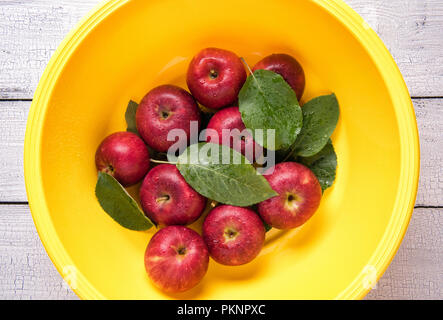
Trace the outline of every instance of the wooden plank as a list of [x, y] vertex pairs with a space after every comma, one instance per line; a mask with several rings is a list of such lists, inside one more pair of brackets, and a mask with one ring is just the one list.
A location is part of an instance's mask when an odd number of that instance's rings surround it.
[[0, 1], [0, 99], [21, 99], [32, 98], [39, 79], [52, 54], [66, 35], [88, 11], [92, 9], [101, 0], [39, 0], [37, 1]]
[[421, 99], [419, 100], [414, 100], [414, 105], [419, 131], [421, 154], [420, 174], [419, 187], [417, 196], [416, 205], [421, 206], [443, 206], [443, 115], [443, 99]]
[[[75, 295], [66, 286], [45, 252], [36, 232], [28, 207], [24, 205], [0, 205], [0, 271], [0, 299], [76, 299]], [[368, 294], [367, 299], [441, 299], [443, 295], [443, 271], [441, 267], [443, 263], [443, 209], [416, 209], [412, 218], [409, 228], [397, 255], [388, 269], [375, 288]]]
[[77, 297], [65, 283], [55, 268], [47, 255], [35, 229], [31, 215], [28, 206], [22, 205], [0, 205], [0, 299], [76, 299]]
[[366, 299], [442, 299], [443, 297], [443, 225], [443, 208], [437, 209], [416, 209], [414, 213], [406, 235], [397, 254], [389, 267], [374, 289], [367, 295]]
[[[22, 99], [31, 98], [44, 68], [55, 49], [68, 32], [77, 22], [84, 15], [100, 1], [98, 0], [58, 0], [20, 1], [0, 1], [0, 99]], [[347, 3], [363, 16], [384, 41], [396, 60], [406, 80], [412, 96], [443, 96], [443, 31], [443, 2], [439, 0], [390, 0], [346, 0]]]
[[[420, 135], [421, 151], [421, 173], [416, 205], [421, 206], [443, 206], [443, 168], [441, 164], [443, 160], [443, 98], [441, 99], [415, 99], [414, 103]], [[27, 201], [23, 176], [23, 142], [26, 124], [26, 116], [31, 102], [0, 101], [0, 146], [0, 188], [0, 202], [8, 202]]]
[[23, 160], [23, 150], [27, 116], [31, 102], [0, 101], [0, 181], [0, 202], [12, 202], [27, 201], [26, 191], [24, 183]]
[[351, 7], [363, 17], [382, 39], [398, 65], [409, 88], [411, 96], [420, 97], [443, 96], [443, 1], [439, 0], [345, 0]]

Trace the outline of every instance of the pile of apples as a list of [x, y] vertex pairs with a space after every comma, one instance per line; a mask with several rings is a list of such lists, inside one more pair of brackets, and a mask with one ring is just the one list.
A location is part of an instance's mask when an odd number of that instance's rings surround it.
[[[140, 190], [140, 202], [145, 215], [162, 228], [151, 239], [145, 253], [145, 267], [150, 278], [157, 287], [166, 292], [182, 292], [190, 289], [199, 283], [207, 271], [210, 256], [218, 263], [231, 266], [246, 264], [258, 255], [264, 244], [266, 231], [264, 222], [272, 228], [287, 229], [301, 226], [312, 216], [319, 206], [322, 195], [322, 189], [315, 175], [306, 167], [296, 162], [285, 162], [275, 165], [271, 174], [264, 174], [271, 187], [279, 195], [259, 203], [254, 209], [221, 204], [213, 208], [205, 218], [202, 229], [202, 236], [186, 226], [197, 220], [205, 210], [207, 199], [195, 191], [185, 180], [174, 164], [158, 164], [150, 170], [150, 154], [147, 146], [159, 152], [166, 152], [174, 142], [166, 140], [169, 130], [180, 128], [190, 135], [190, 121], [196, 121], [201, 125], [201, 112], [198, 103], [215, 112], [207, 127], [221, 133], [223, 129], [245, 129], [237, 103], [238, 95], [247, 77], [244, 64], [234, 52], [215, 48], [208, 48], [199, 52], [191, 61], [187, 74], [187, 84], [191, 93], [175, 85], [162, 85], [151, 90], [141, 101], [136, 113], [136, 124], [139, 135], [129, 132], [117, 132], [107, 137], [99, 146], [95, 158], [97, 169], [111, 175], [126, 188], [143, 180]], [[300, 101], [305, 85], [305, 76], [301, 65], [288, 54], [274, 54], [266, 57], [256, 64], [253, 70], [264, 69], [280, 74], [292, 88]], [[230, 146], [239, 145], [239, 152], [244, 152], [245, 145], [256, 143], [250, 138], [235, 142], [231, 138]]]

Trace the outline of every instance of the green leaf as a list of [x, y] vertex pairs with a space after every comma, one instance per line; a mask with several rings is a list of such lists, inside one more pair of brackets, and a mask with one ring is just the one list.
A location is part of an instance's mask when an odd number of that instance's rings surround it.
[[136, 112], [138, 108], [138, 104], [134, 101], [130, 100], [128, 104], [127, 109], [125, 113], [125, 117], [127, 125], [127, 130], [128, 132], [132, 132], [136, 134], [138, 134], [138, 132], [136, 126]]
[[200, 143], [189, 146], [187, 149], [178, 159], [177, 167], [187, 182], [199, 193], [206, 197], [221, 203], [239, 206], [249, 206], [278, 195], [270, 186], [266, 179], [262, 176], [258, 174], [254, 168], [243, 155], [226, 146], [210, 143]]
[[295, 143], [295, 154], [304, 157], [310, 157], [321, 151], [327, 143], [337, 124], [339, 116], [339, 106], [335, 94], [331, 94], [315, 98], [303, 105], [302, 109], [303, 117], [303, 127]]
[[267, 139], [265, 130], [262, 144], [265, 148], [276, 150], [288, 148], [293, 145], [302, 127], [302, 112], [295, 93], [283, 78], [279, 74], [266, 70], [258, 70], [249, 76], [239, 94], [239, 109], [246, 128], [250, 129], [253, 135], [255, 129], [275, 129], [275, 146], [269, 145]]
[[106, 213], [118, 223], [122, 226], [129, 229], [138, 231], [150, 229], [154, 224], [147, 218], [139, 207], [137, 203], [127, 192], [116, 179], [107, 173], [99, 172], [95, 192], [97, 198], [101, 206]]
[[336, 176], [337, 158], [336, 154], [333, 147], [331, 140], [328, 140], [326, 145], [320, 152], [315, 155], [311, 157], [303, 158], [299, 158], [300, 162], [310, 168], [319, 180], [323, 192], [330, 187], [331, 187], [334, 182]]

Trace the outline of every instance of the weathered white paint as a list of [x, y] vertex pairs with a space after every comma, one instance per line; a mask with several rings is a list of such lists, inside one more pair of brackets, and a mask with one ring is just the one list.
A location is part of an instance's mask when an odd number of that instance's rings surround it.
[[25, 133], [27, 116], [31, 102], [20, 102], [0, 101], [0, 191], [0, 202], [4, 202], [27, 201], [27, 198], [24, 183], [23, 160], [23, 153], [24, 137]]
[[52, 54], [65, 36], [77, 23], [81, 18], [99, 2], [98, 0], [46, 0], [28, 1], [0, 1], [0, 98], [17, 98], [22, 99], [31, 98], [41, 75]]
[[443, 208], [438, 209], [415, 209], [407, 232], [399, 250], [393, 261], [375, 288], [368, 294], [367, 299], [443, 299], [443, 224]]
[[47, 255], [36, 231], [29, 209], [27, 205], [2, 205], [0, 208], [0, 299], [76, 299], [76, 296], [64, 282]]
[[[76, 295], [68, 289], [48, 257], [39, 239], [30, 214], [28, 206], [24, 205], [7, 206], [3, 205], [0, 210], [0, 299], [75, 299]], [[378, 283], [376, 288], [369, 293], [366, 299], [438, 299], [443, 297], [443, 271], [441, 267], [443, 263], [443, 209], [416, 209], [413, 215], [410, 226], [399, 250], [388, 270]]]
[[[69, 30], [75, 26], [78, 20], [99, 2], [99, 0], [52, 0], [18, 1], [0, 1], [0, 98], [31, 98], [43, 70], [52, 54]], [[346, 2], [365, 18], [383, 40], [397, 62], [405, 78], [412, 96], [443, 96], [443, 15], [443, 2], [439, 0], [347, 0]]]
[[377, 33], [383, 41], [393, 56], [401, 71], [412, 96], [418, 97], [431, 96], [443, 96], [443, 1], [439, 0], [345, 0], [352, 8], [360, 14]]

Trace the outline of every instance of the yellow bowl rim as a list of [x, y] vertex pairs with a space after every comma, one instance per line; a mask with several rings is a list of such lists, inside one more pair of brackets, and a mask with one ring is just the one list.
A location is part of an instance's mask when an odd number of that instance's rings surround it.
[[[375, 63], [387, 86], [394, 106], [398, 121], [401, 149], [400, 158], [402, 163], [397, 196], [393, 211], [398, 213], [393, 214], [382, 239], [367, 264], [377, 269], [377, 280], [382, 276], [395, 255], [407, 229], [414, 207], [418, 186], [420, 154], [417, 124], [413, 107], [406, 84], [394, 60], [378, 36], [361, 17], [342, 0], [309, 0], [322, 7], [335, 17], [349, 30], [365, 49]], [[41, 240], [48, 254], [56, 268], [63, 277], [63, 267], [74, 265], [60, 240], [52, 223], [43, 190], [41, 172], [41, 157], [34, 157], [41, 154], [42, 122], [55, 84], [64, 67], [77, 47], [93, 28], [113, 12], [131, 0], [110, 0], [100, 4], [81, 20], [62, 42], [52, 57], [45, 70], [35, 92], [28, 118], [24, 146], [24, 171], [27, 194], [32, 216]], [[352, 283], [335, 298], [338, 299], [361, 299], [371, 290], [363, 285], [365, 274], [364, 269]], [[76, 287], [71, 289], [82, 299], [106, 299], [82, 274], [77, 275]]]

